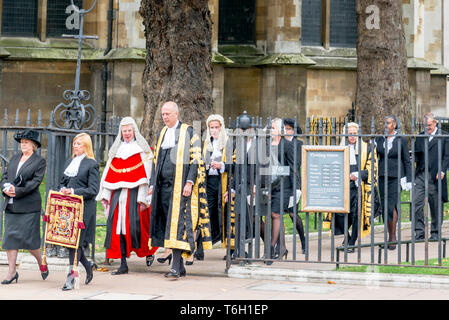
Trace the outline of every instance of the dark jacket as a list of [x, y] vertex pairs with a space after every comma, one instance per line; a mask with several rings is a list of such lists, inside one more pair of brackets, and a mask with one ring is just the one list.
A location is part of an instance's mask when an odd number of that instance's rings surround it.
[[[22, 152], [13, 156], [10, 161], [7, 169], [0, 183], [0, 186], [3, 191], [4, 187], [4, 184], [9, 182], [15, 186], [16, 195], [13, 199], [13, 204], [9, 205], [8, 210], [12, 213], [23, 213], [42, 212], [42, 202], [41, 195], [39, 191], [39, 187], [44, 178], [46, 167], [46, 163], [45, 159], [35, 153], [24, 163], [17, 173], [17, 168], [22, 156]], [[10, 198], [3, 193], [5, 196], [6, 205]]]
[[[73, 177], [69, 177], [64, 174], [61, 178], [58, 190], [64, 187], [69, 188], [73, 188], [74, 194], [83, 196], [84, 207], [83, 212], [83, 218], [86, 228], [86, 240], [91, 243], [93, 242], [95, 234], [96, 214], [96, 203], [95, 198], [99, 191], [100, 182], [99, 173], [99, 165], [95, 160], [85, 157], [81, 162], [79, 167], [78, 174]], [[65, 162], [64, 169], [68, 167], [72, 159], [71, 158]]]
[[[428, 172], [430, 181], [436, 184], [439, 182], [436, 178], [438, 170], [438, 140], [442, 141], [441, 142], [441, 171], [445, 173], [449, 166], [449, 139], [445, 137], [438, 137], [439, 134], [445, 135], [449, 134], [442, 130], [438, 129], [434, 137], [428, 144]], [[415, 151], [416, 171], [415, 175], [421, 174], [425, 172], [425, 141], [424, 132], [419, 133], [424, 136], [416, 138]], [[442, 197], [444, 202], [448, 202], [447, 185], [446, 173], [442, 182]]]
[[[284, 138], [281, 138], [279, 145], [274, 149], [278, 151], [277, 152], [276, 156], [279, 162], [280, 166], [289, 166], [289, 176], [283, 176], [282, 179], [284, 183], [283, 186], [284, 190], [289, 190], [290, 193], [294, 186], [298, 189], [300, 189], [299, 172], [296, 165], [294, 161], [294, 146], [293, 141], [291, 142]], [[292, 196], [289, 193], [288, 196]]]
[[[392, 147], [386, 156], [386, 149], [383, 143], [386, 143], [386, 139], [383, 137], [376, 138], [378, 158], [378, 172], [379, 176], [385, 176], [385, 171], [386, 159], [388, 159], [388, 173], [388, 177], [392, 177], [401, 178], [406, 176], [408, 182], [411, 182], [411, 168], [409, 150], [407, 142], [407, 138], [396, 137], [393, 141]], [[401, 145], [401, 157], [400, 174], [398, 177], [398, 163], [399, 141]]]
[[294, 148], [295, 148], [294, 144], [296, 144], [296, 159], [294, 158], [293, 160], [296, 165], [296, 168], [297, 172], [295, 172], [296, 177], [297, 175], [298, 180], [296, 184], [296, 189], [301, 189], [301, 175], [302, 155], [302, 148], [303, 142], [297, 138], [293, 138], [292, 143], [294, 143], [292, 147], [293, 152], [295, 151]]
[[[183, 174], [183, 184], [187, 181], [191, 181], [195, 184], [197, 174], [198, 166], [196, 163], [189, 164], [190, 158], [190, 139], [194, 136], [193, 127], [189, 126], [187, 130], [186, 145], [185, 143], [184, 158], [185, 160]], [[152, 166], [152, 172], [149, 185], [155, 188], [157, 180], [161, 172], [163, 162], [158, 160], [156, 168], [153, 161]], [[171, 159], [176, 159], [177, 150], [179, 138], [180, 128], [182, 124], [180, 121], [175, 132], [175, 139], [176, 143], [174, 148], [171, 149], [173, 154]], [[160, 139], [160, 132], [157, 137], [156, 142]], [[164, 135], [161, 142], [161, 146], [165, 137]]]

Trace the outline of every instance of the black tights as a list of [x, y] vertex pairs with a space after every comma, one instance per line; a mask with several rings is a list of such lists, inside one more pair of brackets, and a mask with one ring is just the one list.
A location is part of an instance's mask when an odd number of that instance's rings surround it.
[[[305, 249], [305, 239], [304, 228], [303, 223], [301, 218], [297, 213], [296, 215], [296, 229], [300, 238], [301, 242], [301, 245], [302, 249]], [[295, 213], [291, 212], [289, 214], [292, 221], [293, 223], [294, 219], [294, 214]]]
[[[88, 270], [90, 269], [90, 265], [84, 253], [84, 250], [80, 247], [79, 246], [77, 253], [77, 263], [78, 265], [80, 261], [86, 270]], [[72, 248], [68, 248], [69, 254], [69, 265], [72, 266], [74, 265], [75, 253], [76, 250]]]
[[[272, 227], [271, 240], [271, 244], [274, 248], [279, 243], [280, 231], [280, 215], [272, 213]], [[305, 236], [303, 223], [301, 217], [296, 213], [296, 229], [300, 238], [301, 242], [301, 248], [305, 250]], [[260, 235], [263, 241], [264, 239], [265, 223], [261, 218], [260, 225]], [[294, 213], [290, 212], [289, 214], [292, 221], [294, 221]], [[285, 239], [284, 244], [285, 246]], [[285, 237], [285, 232], [284, 235]]]

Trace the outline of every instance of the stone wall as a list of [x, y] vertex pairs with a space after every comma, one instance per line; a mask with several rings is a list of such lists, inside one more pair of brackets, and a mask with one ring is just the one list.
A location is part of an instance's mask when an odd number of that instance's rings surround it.
[[[29, 108], [34, 114], [41, 108], [44, 124], [49, 124], [50, 112], [60, 103], [69, 103], [62, 97], [64, 90], [73, 90], [74, 86], [74, 69], [77, 65], [72, 62], [48, 61], [11, 61], [5, 60], [3, 66], [1, 89], [3, 94], [0, 97], [0, 109], [6, 108], [10, 116], [15, 114], [16, 109], [22, 110], [21, 115], [26, 116], [26, 112], [22, 111]], [[92, 73], [89, 65], [85, 64], [81, 67], [80, 88], [93, 92], [91, 83]], [[32, 116], [32, 119], [37, 119], [37, 117]], [[4, 110], [0, 110], [2, 114]]]
[[260, 111], [260, 78], [261, 70], [257, 68], [224, 68], [224, 100], [223, 115], [227, 123], [228, 117], [235, 117], [245, 110], [252, 115], [259, 115]]
[[316, 116], [322, 116], [327, 117], [331, 116], [339, 118], [340, 117], [344, 117], [352, 107], [352, 103], [355, 101], [356, 83], [357, 75], [355, 71], [345, 70], [330, 70], [308, 69], [307, 74], [307, 117]]
[[267, 51], [269, 53], [297, 53], [301, 52], [300, 42], [301, 26], [301, 0], [267, 0], [266, 21]]

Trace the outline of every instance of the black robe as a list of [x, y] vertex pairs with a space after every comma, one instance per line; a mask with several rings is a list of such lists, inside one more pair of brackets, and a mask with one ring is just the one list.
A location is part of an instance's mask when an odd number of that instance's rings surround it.
[[[185, 124], [179, 123], [175, 135], [176, 146], [171, 150], [172, 154], [171, 159], [176, 160], [174, 167], [174, 176], [170, 190], [162, 190], [162, 188], [169, 188], [160, 185], [163, 161], [159, 156], [164, 152], [161, 147], [166, 131], [168, 127], [164, 127], [158, 136], [154, 156], [150, 184], [153, 188], [151, 208], [150, 231], [150, 246], [159, 246], [174, 249], [181, 249], [188, 255], [194, 253], [195, 247], [194, 230], [200, 232], [204, 250], [212, 247], [210, 236], [210, 225], [206, 197], [204, 164], [201, 158], [201, 145], [199, 137], [193, 134], [193, 128]], [[160, 192], [169, 194], [171, 198], [163, 199], [169, 203], [167, 216], [163, 217], [164, 213], [160, 208], [159, 197]], [[183, 197], [182, 192], [187, 180], [194, 181], [191, 197]]]

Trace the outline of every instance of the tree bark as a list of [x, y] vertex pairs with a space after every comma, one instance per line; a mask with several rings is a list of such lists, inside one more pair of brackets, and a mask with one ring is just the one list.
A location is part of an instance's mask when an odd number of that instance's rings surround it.
[[211, 20], [207, 0], [141, 0], [140, 13], [144, 21], [146, 44], [146, 64], [143, 76], [144, 115], [141, 125], [141, 132], [153, 147], [157, 134], [163, 125], [160, 109], [164, 102], [173, 101], [179, 105], [179, 120], [191, 124], [195, 121], [201, 121], [203, 125], [207, 117], [212, 111], [212, 80], [211, 53]]
[[[394, 115], [400, 118], [401, 122], [402, 132], [409, 132], [411, 123], [409, 102], [410, 98], [408, 79], [406, 42], [402, 19], [402, 0], [357, 0], [358, 33], [357, 54], [358, 63], [357, 68], [356, 113], [362, 120], [362, 129], [364, 133], [371, 133], [371, 118], [375, 118], [375, 132], [384, 134], [385, 116]], [[379, 17], [376, 29], [376, 17]]]

